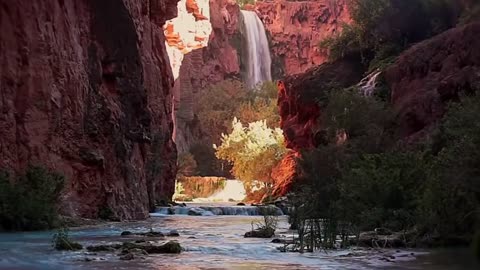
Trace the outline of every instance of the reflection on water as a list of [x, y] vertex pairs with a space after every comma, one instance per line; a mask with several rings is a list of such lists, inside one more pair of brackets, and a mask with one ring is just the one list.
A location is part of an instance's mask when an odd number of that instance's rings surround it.
[[[430, 253], [415, 251], [413, 257], [410, 251], [397, 252], [393, 250], [382, 252], [367, 250], [320, 252], [312, 254], [282, 253], [276, 250], [277, 245], [270, 243], [269, 239], [245, 239], [242, 234], [251, 229], [251, 223], [258, 218], [246, 216], [166, 216], [154, 218], [141, 222], [109, 224], [97, 227], [71, 231], [71, 237], [85, 245], [108, 243], [119, 240], [119, 235], [123, 230], [144, 231], [151, 228], [166, 232], [172, 229], [177, 229], [181, 236], [176, 238], [186, 250], [179, 255], [161, 255], [149, 256], [144, 260], [120, 261], [115, 254], [76, 252], [59, 252], [52, 250], [50, 242], [52, 232], [0, 234], [0, 269], [150, 269], [192, 270], [197, 269], [232, 269], [236, 270], [267, 269], [373, 269], [437, 269], [441, 270], [480, 269], [469, 262], [467, 250], [449, 251], [441, 251]], [[286, 218], [282, 217], [278, 233], [288, 235]], [[390, 262], [383, 259], [391, 253], [396, 258]], [[93, 261], [86, 262], [85, 258]]]

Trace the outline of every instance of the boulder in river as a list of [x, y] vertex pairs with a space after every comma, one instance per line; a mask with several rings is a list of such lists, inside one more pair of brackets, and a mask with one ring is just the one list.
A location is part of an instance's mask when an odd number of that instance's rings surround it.
[[93, 252], [112, 252], [122, 247], [122, 245], [120, 244], [114, 244], [110, 245], [104, 245], [88, 246], [87, 249], [88, 251]]
[[125, 242], [122, 244], [100, 245], [96, 246], [91, 246], [87, 247], [87, 250], [93, 252], [98, 252], [102, 251], [111, 252], [116, 250], [121, 249], [123, 254], [131, 253], [140, 250], [144, 250], [141, 252], [146, 252], [147, 254], [170, 253], [180, 253], [182, 249], [181, 245], [177, 242], [173, 241], [170, 241], [162, 245], [158, 245], [147, 243], [141, 243]]
[[83, 249], [83, 247], [82, 245], [67, 238], [68, 237], [57, 236], [54, 241], [54, 247], [56, 250], [67, 251], [74, 251]]
[[120, 260], [131, 260], [135, 259], [135, 257], [133, 253], [127, 253], [127, 254], [120, 256]]
[[188, 215], [193, 216], [202, 216], [202, 211], [198, 209], [189, 209], [188, 211]]
[[171, 237], [176, 237], [180, 236], [180, 235], [177, 230], [172, 230], [166, 234], [166, 236]]
[[274, 236], [275, 232], [276, 231], [272, 228], [258, 228], [260, 229], [253, 230], [245, 233], [244, 237], [247, 238], [270, 238]]

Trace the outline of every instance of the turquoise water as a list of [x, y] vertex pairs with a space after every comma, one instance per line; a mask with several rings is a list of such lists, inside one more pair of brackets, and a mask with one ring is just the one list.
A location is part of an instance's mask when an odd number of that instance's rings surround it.
[[[232, 269], [237, 270], [258, 269], [403, 269], [474, 270], [480, 269], [468, 255], [468, 250], [439, 250], [434, 252], [405, 250], [400, 251], [392, 250], [379, 251], [362, 249], [331, 252], [319, 252], [311, 254], [283, 253], [277, 250], [278, 244], [272, 244], [269, 239], [247, 239], [242, 236], [258, 218], [249, 216], [159, 216], [140, 222], [110, 224], [74, 230], [70, 232], [72, 238], [84, 245], [112, 243], [121, 240], [120, 233], [125, 230], [136, 231], [145, 231], [151, 229], [166, 232], [173, 229], [177, 229], [181, 236], [176, 238], [186, 250], [178, 255], [157, 255], [132, 261], [121, 261], [116, 254], [98, 253], [89, 253], [85, 251], [71, 252], [60, 252], [53, 249], [50, 242], [54, 232], [40, 232], [0, 234], [0, 269], [22, 270], [27, 269], [37, 270], [50, 269], [170, 269], [174, 270], [219, 269]], [[280, 236], [289, 234], [286, 218], [282, 217], [277, 231]], [[390, 262], [383, 259], [388, 256], [395, 256]]]

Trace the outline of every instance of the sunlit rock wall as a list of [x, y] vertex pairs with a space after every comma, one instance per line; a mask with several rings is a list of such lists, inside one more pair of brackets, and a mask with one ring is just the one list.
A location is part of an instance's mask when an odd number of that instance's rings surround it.
[[272, 72], [274, 79], [280, 79], [285, 75], [289, 75], [302, 73], [311, 68], [326, 62], [328, 58], [328, 51], [321, 50], [318, 45], [320, 41], [342, 30], [342, 24], [351, 21], [347, 6], [347, 0], [309, 0], [299, 1], [277, 0], [272, 0], [268, 1], [257, 1], [255, 9], [264, 23], [266, 29], [269, 34], [272, 57]]

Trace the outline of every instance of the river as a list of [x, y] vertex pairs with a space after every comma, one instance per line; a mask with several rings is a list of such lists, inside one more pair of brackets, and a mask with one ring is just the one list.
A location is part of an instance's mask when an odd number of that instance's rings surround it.
[[[260, 239], [244, 238], [242, 234], [251, 229], [251, 223], [260, 220], [258, 216], [213, 216], [163, 215], [159, 214], [145, 221], [120, 223], [111, 223], [85, 228], [72, 229], [70, 233], [71, 237], [85, 246], [89, 245], [110, 243], [120, 240], [119, 234], [123, 231], [146, 231], [152, 228], [157, 231], [167, 232], [174, 229], [181, 234], [176, 238], [186, 250], [177, 256], [169, 254], [149, 256], [131, 261], [121, 261], [116, 254], [90, 253], [85, 251], [71, 252], [56, 252], [51, 246], [52, 232], [0, 233], [0, 269], [18, 270], [83, 269], [132, 269], [211, 270], [230, 269], [239, 270], [262, 269], [320, 269], [324, 270], [335, 269], [411, 269], [460, 270], [479, 269], [466, 254], [466, 250], [441, 250], [429, 252], [418, 250], [372, 250], [362, 249], [327, 252], [322, 251], [311, 254], [283, 253], [276, 249], [281, 245], [271, 243], [271, 239]], [[289, 234], [286, 217], [282, 216], [277, 231], [280, 236]]]

